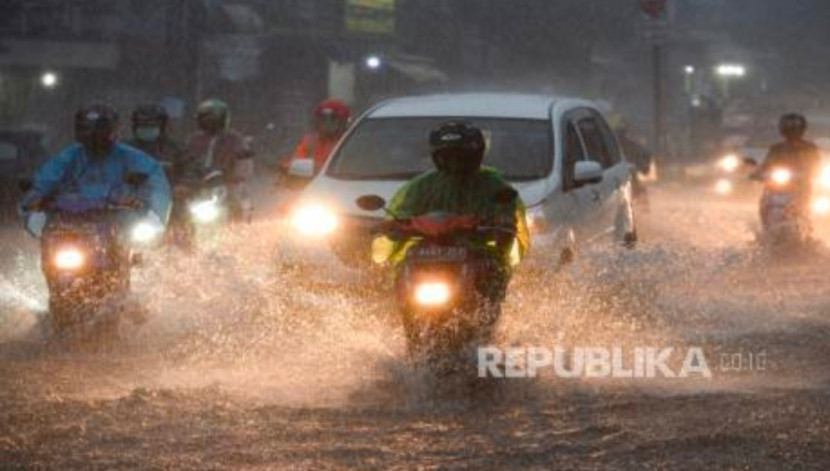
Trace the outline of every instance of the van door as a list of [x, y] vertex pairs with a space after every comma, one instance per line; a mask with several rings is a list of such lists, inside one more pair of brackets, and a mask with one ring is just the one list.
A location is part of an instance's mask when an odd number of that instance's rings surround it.
[[579, 119], [578, 128], [585, 144], [588, 159], [599, 163], [604, 169], [603, 180], [595, 186], [595, 192], [593, 198], [598, 198], [596, 212], [597, 222], [594, 226], [598, 232], [593, 236], [609, 235], [613, 233], [619, 206], [617, 194], [620, 186], [618, 171], [619, 157], [619, 152], [613, 153], [616, 145], [612, 148], [611, 143], [604, 134], [603, 129], [604, 121], [594, 110], [587, 110], [586, 114]]
[[568, 220], [580, 240], [589, 239], [600, 230], [603, 225], [599, 217], [602, 206], [602, 202], [600, 184], [578, 185], [575, 179], [575, 167], [577, 162], [589, 160], [584, 141], [579, 131], [578, 124], [583, 112], [574, 112], [563, 117], [562, 124], [563, 145], [562, 184], [563, 191], [566, 196], [565, 200], [570, 204]]

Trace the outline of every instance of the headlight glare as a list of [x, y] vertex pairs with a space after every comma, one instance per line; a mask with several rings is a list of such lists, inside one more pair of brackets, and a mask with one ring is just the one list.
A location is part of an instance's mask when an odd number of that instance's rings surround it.
[[189, 207], [191, 214], [196, 221], [200, 223], [211, 223], [218, 219], [220, 214], [220, 209], [216, 199], [210, 199], [212, 200], [199, 201], [192, 204]]
[[303, 206], [294, 211], [291, 218], [291, 225], [303, 235], [312, 236], [325, 236], [330, 234], [336, 230], [339, 225], [339, 218], [334, 212], [321, 205], [310, 205]]
[[57, 251], [54, 258], [54, 264], [57, 269], [64, 270], [76, 270], [84, 266], [86, 256], [79, 248], [70, 247], [72, 248], [63, 248]]
[[449, 285], [444, 282], [424, 282], [415, 286], [414, 297], [417, 304], [428, 307], [433, 307], [445, 305], [450, 301], [451, 295], [451, 290]]
[[131, 237], [132, 235], [132, 241], [139, 244], [147, 244], [153, 242], [161, 233], [161, 228], [157, 227], [157, 226], [146, 221], [143, 221], [138, 223], [133, 227]]

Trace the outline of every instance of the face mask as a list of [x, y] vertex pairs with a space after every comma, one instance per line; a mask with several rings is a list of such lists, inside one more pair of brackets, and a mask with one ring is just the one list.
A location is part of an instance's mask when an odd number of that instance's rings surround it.
[[156, 140], [160, 137], [161, 133], [161, 129], [157, 127], [137, 127], [135, 130], [135, 135], [137, 139], [142, 141], [151, 142]]
[[324, 118], [318, 121], [318, 129], [320, 133], [326, 136], [332, 137], [337, 135], [341, 133], [343, 127], [341, 121], [333, 118], [328, 119]]

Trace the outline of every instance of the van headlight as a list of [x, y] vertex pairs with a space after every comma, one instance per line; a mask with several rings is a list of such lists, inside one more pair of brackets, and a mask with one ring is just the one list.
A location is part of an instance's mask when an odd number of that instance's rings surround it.
[[290, 220], [293, 227], [302, 235], [318, 237], [326, 236], [334, 232], [339, 226], [340, 221], [337, 215], [333, 211], [322, 205], [315, 204], [298, 207], [292, 214]]

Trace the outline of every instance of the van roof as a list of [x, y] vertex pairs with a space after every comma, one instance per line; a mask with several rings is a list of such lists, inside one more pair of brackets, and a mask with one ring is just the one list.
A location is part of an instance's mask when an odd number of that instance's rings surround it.
[[564, 98], [542, 95], [511, 93], [460, 93], [456, 94], [443, 94], [397, 98], [382, 102], [368, 113], [368, 118], [427, 117], [482, 117], [525, 119], [549, 119], [552, 107]]

